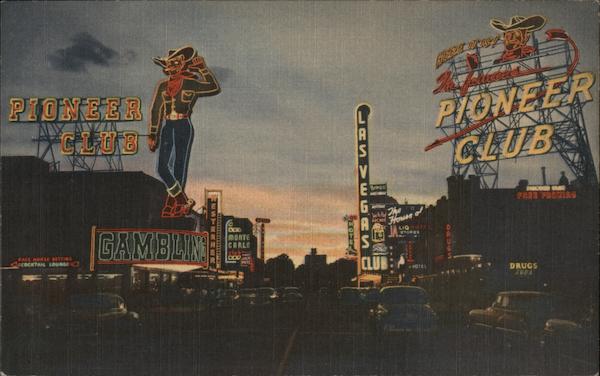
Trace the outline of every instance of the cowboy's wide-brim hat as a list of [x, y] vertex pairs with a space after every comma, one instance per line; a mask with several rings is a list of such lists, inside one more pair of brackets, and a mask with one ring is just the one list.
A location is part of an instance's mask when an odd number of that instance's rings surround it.
[[546, 18], [542, 16], [536, 15], [527, 17], [519, 16], [513, 16], [508, 24], [505, 23], [497, 19], [492, 19], [489, 24], [494, 28], [500, 31], [504, 32], [517, 29], [523, 29], [529, 32], [540, 30], [544, 26], [546, 22]]
[[189, 46], [185, 46], [177, 49], [173, 49], [168, 51], [168, 55], [164, 57], [157, 57], [153, 58], [154, 63], [164, 68], [167, 66], [167, 61], [180, 57], [178, 56], [183, 56], [184, 63], [190, 62], [193, 58], [197, 56], [197, 52], [193, 47]]

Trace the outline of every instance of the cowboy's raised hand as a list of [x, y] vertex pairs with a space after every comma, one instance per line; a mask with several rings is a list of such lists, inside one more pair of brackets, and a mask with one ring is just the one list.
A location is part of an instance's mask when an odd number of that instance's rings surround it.
[[192, 61], [192, 65], [197, 67], [200, 69], [206, 69], [206, 64], [204, 58], [201, 56], [195, 56]]
[[155, 152], [158, 146], [158, 139], [157, 135], [151, 134], [147, 136], [147, 140], [149, 149], [151, 152]]

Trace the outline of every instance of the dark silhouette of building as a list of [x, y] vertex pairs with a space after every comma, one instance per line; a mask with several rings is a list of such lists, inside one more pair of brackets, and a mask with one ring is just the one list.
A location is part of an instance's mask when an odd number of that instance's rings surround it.
[[311, 254], [305, 255], [304, 270], [304, 275], [305, 279], [304, 286], [308, 291], [316, 291], [320, 287], [327, 285], [327, 264], [326, 255], [317, 254], [317, 248], [311, 248], [310, 253]]
[[309, 268], [312, 268], [317, 269], [325, 266], [326, 264], [326, 255], [317, 254], [317, 248], [311, 248], [310, 253], [311, 254], [305, 255], [305, 260], [304, 264]]
[[[594, 288], [597, 293], [598, 267], [598, 187], [575, 185], [568, 188], [570, 192], [566, 199], [560, 193], [553, 198], [548, 194], [520, 195], [529, 185], [522, 180], [516, 188], [500, 189], [481, 189], [478, 176], [469, 176], [468, 180], [460, 176], [452, 176], [447, 179], [448, 185], [448, 198], [443, 197], [423, 211], [416, 221], [424, 225], [425, 230], [415, 246], [415, 262], [428, 264], [430, 274], [441, 270], [449, 255], [472, 254], [482, 254], [484, 262], [490, 262], [496, 281], [505, 289], [514, 287], [537, 289], [541, 288], [568, 293], [588, 293]], [[515, 278], [515, 272], [510, 263], [535, 263], [535, 269], [525, 277]]]
[[83, 269], [89, 265], [90, 237], [92, 226], [104, 228], [148, 228], [198, 230], [197, 221], [191, 218], [164, 219], [159, 217], [164, 198], [164, 185], [156, 179], [141, 172], [90, 172], [86, 171], [64, 172], [50, 172], [49, 164], [35, 157], [2, 157], [2, 265], [6, 266], [18, 257], [69, 256], [78, 261]]

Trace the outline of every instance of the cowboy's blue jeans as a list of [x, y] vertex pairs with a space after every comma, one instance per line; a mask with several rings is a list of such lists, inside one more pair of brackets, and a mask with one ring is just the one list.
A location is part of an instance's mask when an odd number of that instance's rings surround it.
[[189, 119], [182, 119], [180, 120], [167, 120], [161, 131], [160, 137], [159, 152], [157, 171], [167, 188], [172, 188], [177, 182], [182, 188], [185, 188], [188, 165], [194, 134], [194, 129]]

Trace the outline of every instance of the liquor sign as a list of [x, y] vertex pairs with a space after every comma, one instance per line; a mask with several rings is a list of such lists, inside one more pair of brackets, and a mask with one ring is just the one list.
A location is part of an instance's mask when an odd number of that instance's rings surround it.
[[93, 226], [91, 233], [90, 271], [95, 271], [95, 265], [130, 264], [174, 264], [197, 265], [201, 267], [207, 267], [206, 253], [207, 233], [179, 230], [151, 229], [120, 228], [114, 229], [104, 229]]
[[470, 171], [494, 171], [494, 173], [480, 175], [483, 187], [496, 187], [498, 180], [498, 170], [496, 166], [501, 160], [558, 153], [574, 175], [580, 180], [596, 184], [597, 178], [583, 120], [582, 107], [592, 100], [593, 73], [576, 71], [581, 55], [576, 43], [565, 30], [548, 28], [541, 38], [535, 34], [545, 28], [548, 19], [539, 15], [523, 16], [517, 15], [506, 22], [493, 18], [489, 25], [502, 34], [457, 44], [441, 52], [436, 59], [436, 69], [445, 66], [445, 70], [437, 77], [433, 94], [447, 94], [447, 98], [440, 100], [435, 124], [445, 135], [425, 147], [425, 152], [450, 141], [453, 146], [452, 175], [465, 175]]
[[425, 205], [417, 204], [413, 205], [403, 204], [405, 205], [394, 204], [386, 206], [387, 215], [386, 219], [387, 223], [387, 239], [415, 239], [419, 237], [424, 225], [413, 223], [415, 218], [422, 213], [425, 208]]
[[209, 190], [205, 190], [207, 222], [209, 226], [208, 237], [208, 264], [210, 269], [221, 269], [221, 227], [222, 217], [221, 213], [222, 199], [222, 191], [218, 190]]

